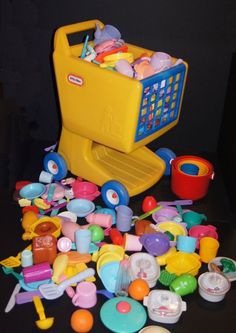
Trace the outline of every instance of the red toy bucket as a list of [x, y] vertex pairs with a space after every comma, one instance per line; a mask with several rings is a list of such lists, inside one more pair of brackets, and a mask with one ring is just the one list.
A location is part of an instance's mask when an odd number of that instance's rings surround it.
[[[206, 160], [202, 158], [190, 155], [184, 155], [186, 156], [181, 156], [174, 159], [171, 163], [171, 170], [172, 168], [171, 177], [171, 189], [179, 198], [184, 199], [188, 199], [195, 200], [203, 198], [207, 193], [210, 179], [213, 179], [214, 173], [212, 164]], [[181, 166], [187, 163], [193, 164], [197, 166], [199, 170], [197, 175], [191, 175], [181, 171]]]

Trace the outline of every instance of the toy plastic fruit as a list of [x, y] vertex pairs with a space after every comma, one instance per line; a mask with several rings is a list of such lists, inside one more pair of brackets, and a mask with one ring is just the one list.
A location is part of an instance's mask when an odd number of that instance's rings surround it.
[[87, 228], [90, 230], [91, 230], [92, 234], [92, 242], [97, 243], [97, 242], [101, 242], [104, 238], [104, 232], [102, 228], [98, 225], [91, 225]]
[[144, 297], [148, 295], [150, 291], [150, 289], [148, 283], [144, 280], [140, 278], [132, 281], [129, 286], [128, 291], [129, 295], [134, 299], [140, 301], [144, 299]]
[[146, 196], [143, 201], [142, 204], [142, 211], [145, 213], [157, 207], [157, 203], [156, 199], [152, 196]]
[[92, 329], [94, 321], [92, 313], [88, 310], [84, 309], [79, 309], [75, 311], [74, 311], [71, 317], [71, 326], [74, 331], [78, 333], [84, 333], [88, 332]]

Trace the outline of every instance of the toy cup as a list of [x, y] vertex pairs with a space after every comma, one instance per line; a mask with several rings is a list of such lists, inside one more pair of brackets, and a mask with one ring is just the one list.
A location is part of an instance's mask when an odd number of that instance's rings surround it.
[[200, 239], [200, 245], [199, 254], [202, 262], [207, 263], [208, 263], [213, 259], [216, 257], [218, 250], [219, 246], [219, 242], [214, 238], [210, 237], [204, 237]]
[[142, 245], [140, 241], [140, 237], [139, 236], [126, 233], [125, 232], [124, 239], [124, 247], [125, 251], [141, 251], [142, 249]]
[[199, 169], [199, 168], [196, 164], [190, 163], [185, 163], [181, 165], [180, 170], [185, 173], [191, 175], [198, 175]]
[[166, 53], [162, 52], [155, 52], [152, 56], [150, 61], [150, 65], [154, 68], [155, 72], [159, 72], [163, 70], [165, 70], [171, 67], [172, 65], [172, 60], [171, 56]]
[[190, 274], [182, 274], [171, 282], [170, 286], [170, 290], [181, 296], [184, 296], [193, 293], [196, 289], [198, 285], [197, 280], [195, 277]]
[[204, 214], [200, 214], [196, 212], [192, 211], [188, 211], [184, 213], [183, 213], [182, 217], [184, 222], [187, 224], [187, 228], [189, 229], [194, 226], [202, 223], [202, 221], [206, 221], [207, 219], [207, 218]]
[[189, 230], [189, 236], [197, 238], [196, 249], [199, 249], [199, 243], [201, 238], [204, 237], [211, 237], [217, 239], [218, 239], [218, 235], [216, 231], [216, 227], [212, 225], [198, 225], [191, 227]]
[[189, 236], [179, 235], [178, 234], [177, 241], [177, 250], [180, 251], [189, 253], [193, 253], [194, 252], [196, 248], [197, 238]]
[[76, 306], [78, 306], [82, 308], [90, 308], [94, 306], [97, 302], [97, 290], [96, 285], [92, 282], [83, 281], [83, 282], [78, 283], [77, 287], [76, 288], [76, 292], [72, 299], [72, 303]]
[[92, 237], [92, 233], [91, 230], [87, 229], [80, 229], [75, 232], [75, 239], [77, 251], [80, 253], [87, 253], [89, 252], [89, 248], [91, 241]]
[[31, 250], [28, 250], [26, 249], [22, 251], [21, 256], [21, 266], [24, 267], [32, 266], [33, 264], [33, 254]]
[[120, 205], [120, 206], [115, 207], [115, 209], [117, 213], [117, 217], [116, 226], [118, 230], [122, 232], [126, 232], [130, 230], [131, 228], [133, 212], [128, 206], [124, 205]]
[[52, 183], [53, 179], [53, 174], [50, 173], [43, 170], [43, 172], [42, 170], [39, 176], [39, 182], [42, 183]]

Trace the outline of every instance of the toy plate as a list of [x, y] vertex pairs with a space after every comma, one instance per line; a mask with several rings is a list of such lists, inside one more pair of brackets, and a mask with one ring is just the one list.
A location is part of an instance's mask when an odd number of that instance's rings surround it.
[[75, 213], [77, 217], [84, 217], [94, 211], [95, 207], [94, 203], [92, 201], [85, 199], [72, 199], [67, 205], [67, 210], [70, 212]]
[[44, 184], [40, 183], [30, 183], [22, 188], [19, 193], [22, 198], [25, 198], [30, 200], [41, 196], [46, 190], [46, 186]]

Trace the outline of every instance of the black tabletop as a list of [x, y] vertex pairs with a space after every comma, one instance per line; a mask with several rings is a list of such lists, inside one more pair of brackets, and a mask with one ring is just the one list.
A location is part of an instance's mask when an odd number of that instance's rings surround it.
[[[198, 289], [192, 295], [182, 296], [187, 305], [187, 310], [183, 312], [178, 322], [174, 324], [163, 324], [153, 321], [148, 318], [145, 326], [152, 325], [158, 325], [167, 328], [171, 333], [186, 332], [202, 332], [207, 330], [211, 332], [233, 331], [236, 312], [235, 302], [236, 298], [236, 282], [232, 282], [230, 290], [223, 301], [215, 303], [204, 300], [199, 294]], [[236, 240], [236, 231], [232, 222], [228, 205], [227, 198], [221, 178], [217, 169], [215, 179], [211, 181], [207, 195], [202, 199], [193, 203], [189, 208], [197, 212], [205, 214], [208, 220], [202, 223], [216, 226], [219, 237], [220, 248], [218, 254], [224, 256], [236, 259], [236, 252], [235, 248]], [[17, 282], [12, 275], [5, 275], [2, 271], [0, 275], [1, 285], [0, 314], [2, 326], [6, 332], [14, 332], [19, 330], [25, 333], [39, 331], [35, 324], [38, 316], [32, 303], [17, 305], [8, 313], [3, 312]], [[18, 204], [13, 198], [13, 193], [2, 193], [0, 200], [1, 216], [1, 260], [11, 255], [15, 255], [29, 244], [21, 239], [22, 232], [21, 221], [21, 209]], [[65, 294], [58, 299], [51, 301], [43, 299], [43, 303], [47, 317], [54, 317], [54, 324], [49, 330], [49, 332], [56, 333], [73, 332], [70, 323], [70, 319], [73, 312], [77, 309], [72, 303], [70, 298]], [[147, 195], [151, 195], [155, 197], [157, 201], [168, 201], [178, 199], [170, 189], [171, 180], [169, 176], [164, 176], [155, 186], [141, 194], [130, 198], [129, 206], [131, 207], [135, 215], [140, 215], [142, 212], [141, 208], [143, 200]], [[111, 332], [102, 323], [100, 317], [100, 312], [101, 306], [108, 300], [102, 295], [98, 295], [97, 305], [89, 309], [93, 315], [94, 319], [94, 324], [91, 332]], [[96, 273], [96, 283], [98, 288], [105, 288]], [[158, 282], [152, 289], [168, 289]], [[207, 264], [202, 264], [199, 274], [207, 270]], [[95, 204], [104, 205], [100, 197], [95, 202]], [[94, 263], [89, 263], [88, 267], [94, 267]], [[17, 267], [15, 271], [21, 271]]]

